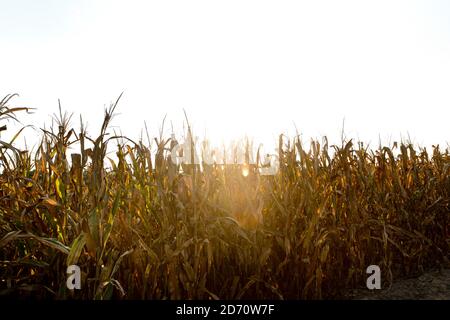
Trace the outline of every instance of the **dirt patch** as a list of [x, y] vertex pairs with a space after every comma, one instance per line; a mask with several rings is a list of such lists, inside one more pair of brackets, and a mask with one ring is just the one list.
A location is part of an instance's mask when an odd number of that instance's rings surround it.
[[378, 290], [359, 289], [354, 291], [350, 294], [350, 298], [358, 300], [450, 300], [450, 268], [445, 268], [445, 269], [430, 271], [416, 278], [403, 279], [395, 281], [390, 288]]

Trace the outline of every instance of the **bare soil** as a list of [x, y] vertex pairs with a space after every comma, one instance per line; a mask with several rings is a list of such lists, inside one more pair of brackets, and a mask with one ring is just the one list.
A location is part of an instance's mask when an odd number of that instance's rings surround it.
[[350, 298], [358, 300], [450, 300], [450, 268], [442, 268], [444, 269], [430, 271], [425, 273], [420, 276], [415, 278], [401, 279], [393, 282], [393, 284], [388, 288], [378, 290], [360, 289], [354, 290], [350, 294]]

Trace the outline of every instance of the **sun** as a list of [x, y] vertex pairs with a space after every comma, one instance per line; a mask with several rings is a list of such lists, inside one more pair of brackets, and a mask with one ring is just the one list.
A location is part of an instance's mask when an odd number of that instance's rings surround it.
[[248, 165], [244, 165], [242, 168], [242, 174], [245, 178], [246, 177], [249, 175], [249, 169]]

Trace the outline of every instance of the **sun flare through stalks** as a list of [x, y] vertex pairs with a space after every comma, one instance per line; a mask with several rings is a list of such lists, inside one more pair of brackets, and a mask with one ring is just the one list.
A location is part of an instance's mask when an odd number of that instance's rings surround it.
[[[2, 141], [0, 147], [0, 294], [9, 296], [66, 299], [307, 299], [343, 298], [348, 290], [365, 286], [367, 265], [379, 265], [387, 284], [397, 278], [416, 275], [430, 268], [448, 264], [449, 251], [450, 173], [450, 152], [437, 145], [428, 150], [405, 142], [372, 149], [351, 140], [343, 140], [340, 145], [329, 146], [327, 140], [311, 142], [308, 149], [298, 136], [289, 139], [280, 135], [278, 152], [279, 168], [273, 175], [260, 175], [262, 156], [258, 154], [256, 164], [175, 164], [168, 151], [176, 138], [163, 136], [135, 141], [114, 133], [109, 127], [120, 98], [105, 111], [103, 123], [97, 137], [89, 136], [81, 119], [80, 128], [72, 128], [70, 115], [59, 112], [54, 119], [55, 126], [41, 131], [41, 141], [34, 152], [16, 149], [13, 142]], [[77, 264], [82, 271], [81, 290], [69, 290], [66, 286], [66, 267]], [[0, 121], [22, 110], [5, 107], [11, 100], [6, 97], [0, 104]]]

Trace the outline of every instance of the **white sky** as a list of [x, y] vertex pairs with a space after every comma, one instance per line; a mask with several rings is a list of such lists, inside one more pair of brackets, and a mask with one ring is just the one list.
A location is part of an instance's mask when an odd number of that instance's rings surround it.
[[[264, 144], [282, 131], [294, 135], [294, 122], [305, 139], [325, 135], [338, 140], [344, 116], [346, 135], [377, 145], [379, 134], [385, 142], [409, 135], [415, 142], [426, 145], [449, 142], [450, 96], [450, 1], [360, 1], [211, 1], [184, 1], [0, 0], [0, 96], [16, 92], [20, 94], [10, 105], [39, 108], [32, 117], [22, 117], [24, 123], [41, 127], [57, 109], [59, 97], [64, 109], [75, 113], [73, 124], [77, 127], [80, 112], [89, 124], [90, 132], [94, 135], [101, 123], [104, 106], [115, 100], [121, 92], [125, 91], [115, 123], [128, 136], [137, 138], [145, 119], [155, 135], [165, 113], [176, 128], [182, 129], [184, 107], [194, 125], [197, 135], [203, 136], [206, 128], [207, 135], [217, 141], [248, 134]], [[26, 136], [29, 141], [37, 135], [28, 129]]]

